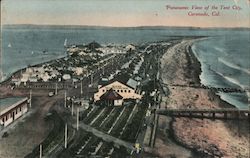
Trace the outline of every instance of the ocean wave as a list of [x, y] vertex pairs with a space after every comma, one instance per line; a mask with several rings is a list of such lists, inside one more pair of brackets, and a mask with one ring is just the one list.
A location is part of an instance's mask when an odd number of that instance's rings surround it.
[[234, 97], [232, 94], [228, 93], [218, 92], [217, 94], [219, 95], [221, 99], [235, 106], [239, 109], [246, 110], [244, 109], [248, 109], [248, 104], [239, 97], [238, 99], [238, 97]]
[[219, 56], [218, 61], [229, 67], [234, 69], [239, 70], [246, 73], [250, 75], [250, 70], [246, 69], [247, 68], [240, 67], [240, 66], [228, 61], [227, 60], [220, 57]]
[[[197, 59], [201, 62], [202, 62], [202, 59], [200, 55], [201, 54], [205, 52], [203, 51], [202, 50], [198, 48], [196, 44], [193, 44], [191, 47], [193, 53]], [[198, 54], [198, 52], [199, 52], [199, 53]]]
[[223, 53], [224, 55], [228, 55], [228, 54], [225, 50], [225, 49], [217, 47], [215, 47], [213, 48], [219, 52]]
[[238, 86], [244, 90], [250, 88], [246, 85], [244, 85], [240, 83], [237, 79], [227, 76], [217, 71], [214, 71], [214, 72], [224, 78], [231, 83], [232, 83]]

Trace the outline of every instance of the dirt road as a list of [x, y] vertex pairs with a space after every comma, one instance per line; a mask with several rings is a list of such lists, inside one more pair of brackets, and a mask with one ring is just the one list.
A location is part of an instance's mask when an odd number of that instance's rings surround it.
[[[59, 100], [63, 98], [63, 94], [61, 91], [58, 95], [51, 98], [47, 96], [48, 92], [44, 92], [40, 91], [40, 96], [34, 96], [32, 99], [32, 107], [26, 115], [15, 123], [9, 127], [8, 132], [9, 136], [6, 138], [0, 138], [0, 157], [7, 158], [21, 158], [28, 154], [37, 145], [46, 137], [50, 130], [52, 126], [52, 125], [46, 122], [44, 118], [47, 114], [52, 106], [56, 104]], [[11, 94], [16, 94], [19, 93], [15, 91]]]

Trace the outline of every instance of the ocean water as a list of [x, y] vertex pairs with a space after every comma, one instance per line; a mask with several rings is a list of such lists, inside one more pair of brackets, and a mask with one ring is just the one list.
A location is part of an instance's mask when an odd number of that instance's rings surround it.
[[[249, 65], [249, 57], [250, 43], [249, 36], [250, 30], [211, 29], [178, 28], [160, 27], [121, 28], [95, 27], [63, 27], [55, 26], [56, 27], [16, 25], [18, 26], [3, 26], [1, 31], [2, 33], [2, 57], [0, 67], [3, 73], [2, 81], [8, 77], [14, 72], [29, 65], [32, 65], [67, 56], [63, 45], [66, 38], [69, 45], [70, 44], [75, 44], [88, 43], [94, 41], [104, 44], [112, 43], [123, 44], [135, 43], [138, 44], [148, 42], [165, 40], [175, 38], [178, 36], [208, 36], [213, 37], [206, 40], [198, 42], [192, 47], [202, 64], [202, 72], [201, 77], [203, 84], [208, 85], [222, 87], [234, 87], [249, 88], [249, 74], [250, 70]], [[247, 108], [247, 96], [244, 94], [228, 94], [220, 93], [221, 98], [235, 105], [240, 108]]]
[[[192, 46], [192, 48], [199, 60], [202, 64], [202, 73], [200, 76], [201, 82], [205, 85], [215, 87], [229, 87], [240, 88], [249, 91], [250, 87], [250, 37], [248, 33], [237, 36], [232, 36], [226, 35], [223, 37], [213, 37], [206, 40], [199, 41]], [[241, 94], [237, 93], [224, 93], [220, 92], [219, 94], [222, 99], [236, 106], [241, 109], [249, 109], [249, 94], [245, 93]]]

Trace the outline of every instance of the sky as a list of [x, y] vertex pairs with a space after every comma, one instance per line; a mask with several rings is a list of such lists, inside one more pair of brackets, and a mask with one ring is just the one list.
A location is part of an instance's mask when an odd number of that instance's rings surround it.
[[[26, 24], [49, 25], [83, 25], [106, 26], [124, 27], [145, 26], [184, 26], [207, 27], [250, 27], [250, 0], [1, 0], [1, 24]], [[209, 6], [209, 9], [195, 10], [191, 9], [187, 10], [170, 9], [166, 9], [167, 5], [174, 7], [187, 7], [192, 8], [192, 6], [200, 6], [204, 7]], [[213, 5], [220, 8], [214, 12], [219, 11], [220, 16], [211, 16], [212, 11], [211, 8]], [[208, 12], [210, 16], [188, 16], [189, 12], [194, 13], [199, 13]], [[221, 5], [230, 6], [230, 10], [220, 10]], [[233, 5], [241, 8], [241, 10], [232, 10]]]

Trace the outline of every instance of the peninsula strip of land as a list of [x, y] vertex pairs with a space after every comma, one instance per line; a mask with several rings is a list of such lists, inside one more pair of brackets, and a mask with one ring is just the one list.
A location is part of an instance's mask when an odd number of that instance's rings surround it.
[[[188, 148], [193, 149], [194, 152], [204, 157], [236, 157], [247, 158], [249, 155], [249, 123], [242, 121], [224, 121], [204, 119], [178, 118], [173, 119], [170, 124], [170, 130], [166, 130], [169, 122], [165, 120], [171, 120], [171, 118], [164, 116], [159, 116], [159, 125], [158, 136], [156, 139], [156, 149], [161, 149], [155, 152], [161, 157], [170, 157], [169, 151], [165, 150], [169, 145], [169, 143], [163, 141], [164, 135], [173, 136], [177, 142]], [[215, 94], [208, 89], [196, 88], [188, 85], [200, 85], [199, 75], [201, 72], [201, 66], [199, 62], [193, 54], [190, 46], [193, 44], [194, 40], [185, 40], [169, 48], [161, 60], [162, 74], [162, 79], [164, 83], [168, 85], [169, 92], [169, 96], [164, 97], [160, 108], [193, 108], [197, 109], [224, 108], [231, 107], [233, 106], [223, 101]], [[184, 150], [182, 151], [179, 150], [170, 152], [173, 155], [182, 157], [191, 154]], [[185, 86], [175, 86], [177, 85], [187, 85]]]

